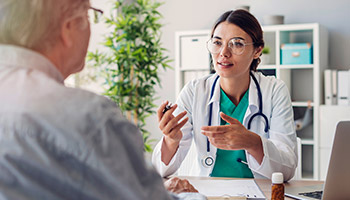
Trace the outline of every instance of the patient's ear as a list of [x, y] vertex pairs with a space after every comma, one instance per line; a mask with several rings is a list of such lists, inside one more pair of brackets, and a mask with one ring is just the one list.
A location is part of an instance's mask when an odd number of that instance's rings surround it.
[[61, 36], [62, 42], [65, 47], [72, 47], [73, 43], [73, 35], [74, 27], [73, 20], [67, 20], [62, 24], [61, 29]]

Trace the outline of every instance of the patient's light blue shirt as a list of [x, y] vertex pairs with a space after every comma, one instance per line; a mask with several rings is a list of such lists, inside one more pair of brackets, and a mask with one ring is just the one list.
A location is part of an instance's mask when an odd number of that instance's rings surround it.
[[[124, 200], [165, 199], [177, 199], [181, 197], [167, 193], [163, 185], [163, 180], [156, 171], [148, 168], [143, 157], [143, 143], [141, 134], [137, 128], [126, 120], [114, 103], [101, 96], [83, 90], [64, 87], [63, 78], [53, 64], [43, 56], [35, 52], [22, 48], [0, 44], [0, 199], [27, 200], [31, 199], [42, 200], [74, 199], [79, 200], [105, 199]], [[193, 198], [182, 195], [183, 198], [192, 199], [205, 199], [197, 193]]]

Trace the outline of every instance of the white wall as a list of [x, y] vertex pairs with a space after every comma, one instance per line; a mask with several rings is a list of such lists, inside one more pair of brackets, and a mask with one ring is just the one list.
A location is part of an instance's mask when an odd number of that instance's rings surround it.
[[[327, 0], [294, 0], [290, 1], [282, 0], [162, 0], [166, 3], [160, 7], [160, 11], [163, 15], [163, 22], [164, 26], [162, 30], [163, 33], [162, 42], [165, 48], [169, 50], [168, 55], [174, 60], [174, 39], [176, 31], [206, 29], [210, 29], [215, 20], [224, 12], [228, 10], [233, 9], [240, 5], [249, 5], [251, 13], [255, 15], [262, 25], [263, 23], [262, 19], [264, 15], [273, 15], [271, 14], [285, 15], [285, 24], [296, 23], [312, 23], [316, 22], [321, 24], [327, 28], [329, 32], [329, 50], [330, 54], [329, 63], [330, 68], [339, 69], [350, 69], [350, 27], [349, 22], [350, 14], [348, 10], [350, 7], [350, 0], [335, 0], [331, 1]], [[175, 102], [175, 74], [173, 70], [167, 70], [167, 72], [160, 70], [160, 76], [163, 88], [157, 88], [159, 100], [155, 104], [159, 104], [165, 99]], [[90, 50], [97, 48], [98, 44], [102, 42], [102, 35], [108, 32], [105, 26], [100, 25], [92, 25], [92, 35], [90, 45]], [[157, 119], [155, 115], [147, 120], [147, 128], [152, 134], [152, 138], [158, 139], [161, 137], [161, 133], [158, 129]], [[111, 0], [92, 0], [92, 5], [103, 10], [108, 14], [111, 7]], [[174, 62], [170, 64], [174, 67]]]
[[[174, 51], [175, 47], [174, 40], [176, 30], [177, 31], [205, 29], [210, 29], [217, 18], [224, 12], [235, 8], [240, 5], [249, 5], [251, 13], [256, 16], [260, 23], [263, 25], [263, 15], [285, 15], [285, 24], [298, 23], [312, 23], [316, 22], [321, 24], [327, 28], [329, 32], [329, 53], [330, 51], [329, 64], [330, 68], [339, 69], [350, 69], [350, 27], [349, 23], [350, 17], [350, 1], [346, 0], [294, 0], [290, 1], [282, 0], [166, 0], [164, 5], [159, 8], [163, 16], [163, 24], [165, 25], [162, 30], [163, 34], [162, 42], [169, 51], [169, 56], [174, 59]], [[175, 102], [175, 76], [174, 71], [169, 70], [166, 73], [161, 71], [162, 88], [157, 89], [160, 99], [156, 102], [159, 104], [166, 99]], [[158, 129], [157, 120], [154, 115], [147, 120], [147, 129], [153, 134], [153, 138], [161, 138], [161, 133]], [[170, 64], [174, 67], [174, 62]]]

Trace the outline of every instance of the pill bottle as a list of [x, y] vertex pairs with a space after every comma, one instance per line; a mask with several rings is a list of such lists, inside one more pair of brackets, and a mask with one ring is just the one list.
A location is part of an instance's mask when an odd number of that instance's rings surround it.
[[284, 200], [284, 189], [283, 178], [283, 174], [279, 172], [276, 172], [272, 174], [272, 179], [271, 177], [272, 182], [271, 199], [272, 200]]

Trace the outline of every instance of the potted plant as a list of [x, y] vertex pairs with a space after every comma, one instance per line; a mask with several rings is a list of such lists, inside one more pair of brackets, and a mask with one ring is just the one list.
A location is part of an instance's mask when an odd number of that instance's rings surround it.
[[156, 9], [163, 4], [149, 0], [137, 0], [127, 5], [123, 0], [115, 0], [113, 4], [114, 13], [110, 17], [105, 18], [105, 22], [111, 30], [109, 34], [105, 36], [105, 41], [103, 45], [107, 48], [105, 51], [88, 52], [88, 60], [95, 66], [102, 69], [105, 82], [105, 90], [104, 94], [116, 103], [123, 112], [125, 116], [139, 127], [143, 135], [145, 151], [150, 152], [152, 149], [150, 144], [149, 133], [145, 128], [145, 119], [155, 112], [153, 108], [157, 107], [153, 102], [155, 99], [155, 86], [160, 84], [160, 80], [158, 76], [158, 71], [159, 67], [165, 68], [170, 68], [168, 56], [163, 55], [166, 49], [162, 48], [160, 40], [161, 35], [160, 30], [162, 26], [159, 21], [162, 16]]
[[262, 51], [262, 55], [260, 56], [261, 62], [260, 64], [262, 65], [266, 65], [270, 63], [270, 48], [267, 46], [265, 46]]

